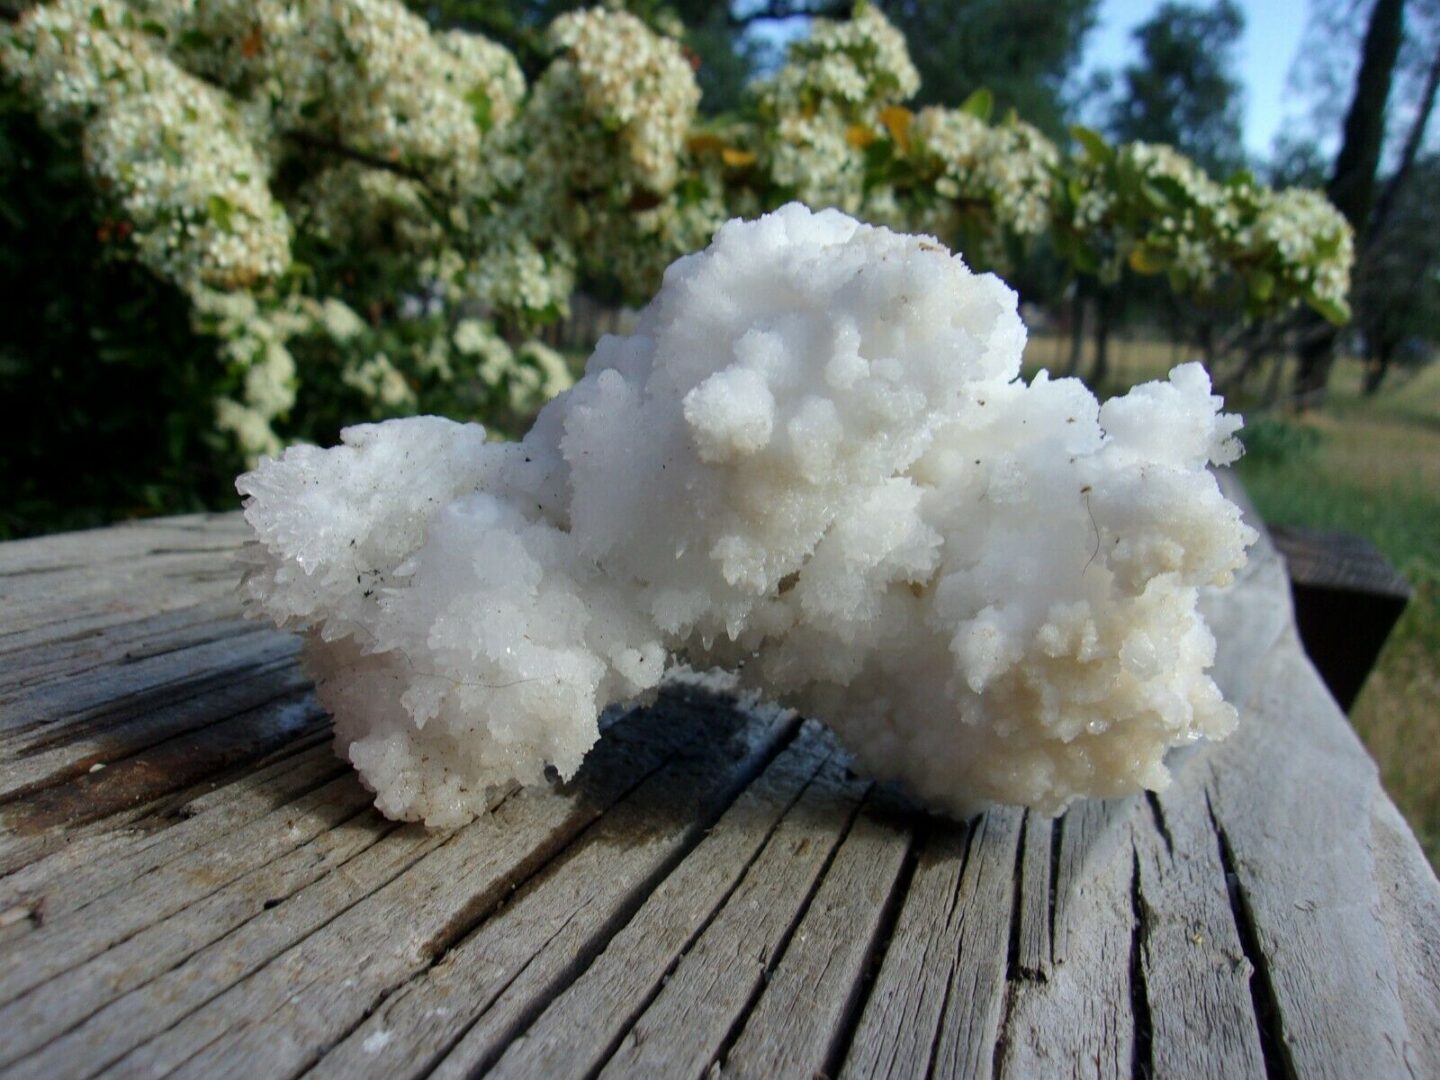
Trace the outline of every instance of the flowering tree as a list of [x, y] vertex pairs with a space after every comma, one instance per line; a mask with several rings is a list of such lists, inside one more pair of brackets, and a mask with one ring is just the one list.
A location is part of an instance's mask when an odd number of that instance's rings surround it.
[[1351, 231], [1325, 199], [1307, 190], [1271, 191], [1243, 173], [1219, 183], [1169, 147], [1134, 143], [1116, 147], [1081, 129], [1073, 156], [1012, 114], [996, 121], [983, 90], [956, 108], [906, 108], [920, 84], [902, 37], [875, 8], [860, 4], [849, 21], [819, 21], [738, 117], [700, 124], [695, 70], [679, 42], [617, 7], [570, 12], [549, 27], [550, 64], [530, 87], [506, 49], [464, 31], [436, 32], [396, 0], [58, 0], [28, 9], [0, 38], [0, 65], [50, 129], [78, 137], [107, 240], [185, 292], [196, 329], [217, 339], [214, 422], [251, 459], [341, 420], [458, 408], [497, 421], [524, 416], [570, 380], [563, 359], [530, 337], [536, 327], [563, 315], [577, 285], [643, 300], [673, 258], [703, 246], [721, 222], [795, 199], [941, 237], [979, 266], [1002, 266], [1030, 240], [1047, 234], [1075, 272], [1113, 282], [1124, 272], [1165, 275], [1176, 292], [1199, 295], [1238, 281], [1255, 319], [1303, 302], [1336, 322], [1346, 319]]

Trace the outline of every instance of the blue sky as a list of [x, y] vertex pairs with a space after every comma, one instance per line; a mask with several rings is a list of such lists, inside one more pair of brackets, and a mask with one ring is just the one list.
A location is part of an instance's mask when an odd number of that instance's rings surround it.
[[[1246, 19], [1243, 36], [1235, 57], [1237, 73], [1244, 88], [1243, 118], [1245, 147], [1254, 157], [1267, 158], [1275, 134], [1287, 120], [1301, 118], [1306, 110], [1302, 104], [1286, 104], [1287, 79], [1301, 42], [1309, 10], [1308, 0], [1236, 0]], [[1138, 55], [1130, 33], [1156, 11], [1162, 0], [1101, 0], [1097, 24], [1087, 38], [1082, 73], [1105, 68], [1117, 71]], [[779, 43], [806, 32], [808, 20], [798, 18], [777, 24], [761, 24], [757, 31]]]
[[[1286, 83], [1299, 49], [1310, 7], [1307, 0], [1235, 0], [1246, 18], [1246, 28], [1236, 51], [1236, 72], [1244, 89], [1243, 113], [1245, 149], [1255, 158], [1269, 158], [1271, 141], [1284, 124], [1305, 118], [1306, 104], [1286, 101]], [[1129, 33], [1154, 14], [1163, 0], [1100, 0], [1100, 16], [1086, 41], [1080, 75], [1104, 68], [1117, 72], [1140, 55]], [[809, 20], [793, 19], [780, 23], [761, 23], [756, 31], [779, 44], [805, 33]]]
[[[1245, 14], [1245, 31], [1236, 56], [1237, 73], [1244, 87], [1244, 142], [1251, 155], [1266, 156], [1273, 137], [1286, 120], [1303, 114], [1303, 107], [1286, 105], [1286, 80], [1298, 50], [1308, 14], [1308, 4], [1301, 0], [1236, 0]], [[1098, 24], [1086, 42], [1086, 69], [1108, 68], [1116, 70], [1137, 56], [1130, 33], [1160, 6], [1160, 0], [1102, 0]]]

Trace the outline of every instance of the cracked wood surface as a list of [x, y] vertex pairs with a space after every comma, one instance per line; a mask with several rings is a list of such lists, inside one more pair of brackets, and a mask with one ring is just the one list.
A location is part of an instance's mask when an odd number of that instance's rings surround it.
[[238, 618], [234, 558], [245, 532], [236, 515], [199, 515], [0, 545], [0, 1068], [3, 1076], [697, 1076], [715, 1071], [742, 1076], [1440, 1076], [1440, 888], [1361, 747], [1296, 643], [1283, 564], [1263, 540], [1235, 588], [1204, 601], [1219, 644], [1215, 676], [1243, 719], [1231, 741], [1176, 752], [1174, 784], [1161, 794], [1077, 805], [1055, 822], [1009, 808], [960, 824], [924, 814], [891, 788], [868, 783], [820, 725], [677, 688], [651, 708], [607, 717], [605, 737], [572, 783], [552, 791], [512, 793], [488, 818], [451, 833], [386, 822], [329, 743], [328, 724], [298, 666], [295, 639]]

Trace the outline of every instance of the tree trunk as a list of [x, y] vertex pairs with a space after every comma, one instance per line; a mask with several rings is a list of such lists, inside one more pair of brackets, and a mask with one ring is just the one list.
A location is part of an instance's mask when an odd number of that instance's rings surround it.
[[[1386, 108], [1403, 32], [1404, 0], [1376, 0], [1367, 28], [1355, 89], [1344, 127], [1344, 137], [1327, 190], [1330, 199], [1350, 222], [1357, 236], [1363, 239], [1375, 194], [1376, 174], [1384, 140]], [[1338, 330], [1315, 317], [1303, 336], [1293, 394], [1300, 408], [1317, 407], [1323, 403], [1338, 343]]]
[[1275, 351], [1275, 334], [1253, 330], [1237, 340], [1233, 339], [1225, 346], [1226, 355], [1239, 354], [1238, 358], [1223, 375], [1212, 367], [1212, 379], [1216, 392], [1228, 398], [1232, 393], [1243, 390], [1263, 367], [1266, 356]]
[[1375, 345], [1374, 352], [1367, 361], [1363, 377], [1362, 390], [1363, 394], [1368, 397], [1377, 393], [1389, 369], [1396, 344], [1383, 336]]
[[1308, 319], [1307, 332], [1302, 333], [1300, 346], [1297, 351], [1297, 365], [1292, 391], [1295, 406], [1302, 411], [1323, 406], [1325, 401], [1330, 373], [1333, 367], [1338, 345], [1338, 330], [1316, 315]]
[[1406, 182], [1423, 143], [1429, 119], [1434, 107], [1440, 86], [1440, 49], [1437, 49], [1428, 71], [1426, 83], [1419, 107], [1409, 130], [1397, 167], [1386, 183], [1376, 203], [1368, 225], [1368, 243], [1374, 243], [1384, 227], [1397, 195]]
[[1345, 121], [1343, 140], [1327, 190], [1332, 201], [1361, 235], [1374, 201], [1376, 174], [1384, 142], [1387, 104], [1402, 38], [1404, 0], [1378, 0], [1372, 10], [1363, 45], [1362, 59], [1351, 104]]
[[1268, 409], [1274, 405], [1280, 396], [1282, 379], [1286, 361], [1286, 351], [1280, 348], [1274, 354], [1271, 367], [1262, 396], [1263, 406]]
[[1068, 377], [1078, 374], [1081, 361], [1085, 336], [1086, 294], [1078, 280], [1070, 305], [1071, 324], [1070, 329], [1070, 347], [1068, 359], [1063, 374]]
[[1207, 372], [1214, 376], [1216, 355], [1215, 322], [1202, 317], [1195, 334], [1197, 344], [1200, 350], [1202, 362]]
[[1094, 336], [1095, 354], [1089, 381], [1090, 387], [1098, 393], [1109, 376], [1109, 359], [1108, 348], [1112, 316], [1110, 297], [1111, 290], [1102, 286], [1096, 298], [1093, 311], [1095, 315]]

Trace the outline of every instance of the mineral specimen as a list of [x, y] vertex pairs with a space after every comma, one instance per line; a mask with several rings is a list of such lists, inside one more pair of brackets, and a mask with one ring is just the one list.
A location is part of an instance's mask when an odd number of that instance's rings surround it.
[[677, 260], [631, 336], [603, 338], [574, 388], [550, 402], [521, 443], [490, 443], [481, 427], [427, 417], [349, 428], [337, 449], [294, 448], [238, 480], [258, 542], [243, 586], [248, 608], [307, 634], [307, 657], [342, 748], [389, 816], [454, 826], [481, 812], [500, 785], [541, 783], [548, 764], [570, 777], [598, 737], [601, 707], [652, 693], [677, 662], [737, 671], [744, 683], [831, 725], [872, 775], [900, 779], [927, 804], [958, 816], [997, 801], [1059, 812], [1070, 800], [1165, 786], [1168, 748], [1230, 733], [1237, 719], [1207, 674], [1215, 642], [1196, 609], [1198, 587], [1228, 580], [1254, 536], [1206, 467], [1236, 458], [1239, 418], [1221, 413], [1203, 368], [1191, 363], [1102, 406], [1078, 380], [1019, 379], [1025, 335], [1013, 292], [994, 276], [975, 274], [937, 243], [792, 205], [756, 221], [727, 223], [706, 251]]

